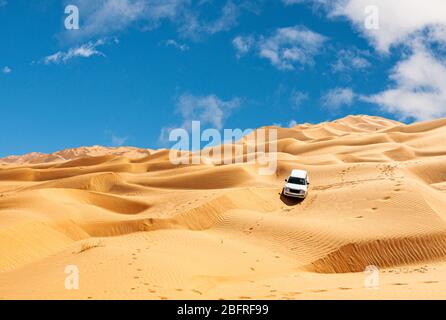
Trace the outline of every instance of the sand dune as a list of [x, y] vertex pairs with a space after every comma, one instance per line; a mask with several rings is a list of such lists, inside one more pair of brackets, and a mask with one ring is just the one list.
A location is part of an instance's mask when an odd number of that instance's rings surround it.
[[[278, 128], [277, 170], [274, 176], [258, 176], [256, 164], [240, 163], [221, 165], [209, 163], [175, 166], [169, 160], [169, 150], [149, 150], [126, 147], [118, 148], [95, 147], [66, 150], [49, 155], [35, 154], [1, 159], [0, 171], [0, 298], [68, 299], [315, 299], [446, 298], [446, 123], [445, 119], [407, 125], [392, 120], [369, 116], [351, 116], [332, 122], [298, 125], [292, 128]], [[294, 167], [309, 170], [312, 183], [308, 198], [301, 202], [281, 197], [282, 181]], [[365, 270], [370, 264], [380, 268], [379, 291], [364, 288]], [[79, 269], [80, 289], [65, 290], [66, 265], [76, 265]]]

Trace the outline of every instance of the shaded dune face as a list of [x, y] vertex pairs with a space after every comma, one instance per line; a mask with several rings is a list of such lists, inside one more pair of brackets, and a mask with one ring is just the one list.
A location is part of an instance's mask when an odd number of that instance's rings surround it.
[[[272, 282], [283, 291], [291, 292], [290, 286], [300, 286], [292, 278], [359, 273], [371, 265], [386, 269], [443, 263], [446, 254], [446, 119], [407, 125], [380, 117], [351, 116], [333, 122], [299, 125], [292, 128], [278, 128], [276, 175], [259, 176], [257, 165], [244, 163], [221, 165], [204, 164], [175, 166], [170, 163], [168, 150], [118, 149], [97, 147], [65, 151], [50, 155], [35, 154], [1, 160], [0, 175], [0, 297], [27, 298], [86, 298], [93, 295], [97, 298], [241, 298], [239, 292], [245, 290], [253, 298], [281, 298], [270, 287]], [[308, 198], [303, 201], [284, 198], [281, 194], [283, 181], [293, 168], [308, 170], [312, 182]], [[60, 284], [62, 266], [75, 263], [83, 268], [84, 290], [68, 293]], [[40, 289], [33, 293], [26, 289], [32, 286]], [[308, 289], [303, 295], [316, 293]], [[32, 274], [37, 269], [41, 278]]]

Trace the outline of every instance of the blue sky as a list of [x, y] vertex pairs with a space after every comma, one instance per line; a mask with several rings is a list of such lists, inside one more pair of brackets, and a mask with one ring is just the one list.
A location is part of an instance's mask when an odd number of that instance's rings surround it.
[[[372, 9], [367, 0], [226, 0], [220, 1], [200, 0], [69, 0], [0, 0], [0, 35], [2, 42], [0, 53], [0, 105], [2, 109], [0, 132], [0, 156], [38, 151], [47, 153], [66, 148], [97, 144], [109, 146], [129, 145], [148, 148], [167, 147], [166, 136], [170, 128], [185, 127], [193, 120], [201, 120], [204, 127], [245, 129], [274, 124], [288, 126], [294, 123], [317, 122], [339, 118], [349, 114], [379, 115], [405, 121], [426, 120], [446, 116], [446, 68], [444, 62], [446, 43], [446, 5], [443, 0], [374, 0]], [[66, 5], [75, 5], [79, 10], [79, 30], [66, 30]], [[367, 27], [369, 21], [380, 23], [376, 29]]]

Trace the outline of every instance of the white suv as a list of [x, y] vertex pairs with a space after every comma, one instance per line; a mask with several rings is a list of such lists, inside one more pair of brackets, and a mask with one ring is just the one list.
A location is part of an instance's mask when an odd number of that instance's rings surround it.
[[283, 194], [287, 196], [301, 198], [306, 198], [308, 192], [309, 184], [310, 184], [308, 175], [307, 171], [301, 170], [292, 170], [291, 175], [286, 180], [285, 178], [286, 183], [283, 189]]

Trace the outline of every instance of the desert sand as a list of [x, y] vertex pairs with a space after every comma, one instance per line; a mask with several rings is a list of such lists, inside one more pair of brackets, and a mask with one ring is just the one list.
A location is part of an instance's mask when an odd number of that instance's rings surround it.
[[[66, 151], [50, 155], [39, 154], [3, 159], [0, 169], [0, 299], [446, 299], [446, 119], [407, 125], [391, 120], [369, 116], [351, 116], [332, 122], [299, 125], [292, 128], [278, 128], [278, 168], [275, 176], [259, 176], [253, 164], [214, 165], [210, 164], [173, 166], [169, 161], [167, 150], [116, 149], [97, 147]], [[307, 199], [298, 202], [281, 196], [283, 181], [293, 168], [308, 170], [312, 183]], [[79, 268], [79, 290], [65, 289], [65, 267], [72, 264]], [[370, 265], [379, 267], [379, 287], [372, 289], [365, 287], [365, 268]]]

